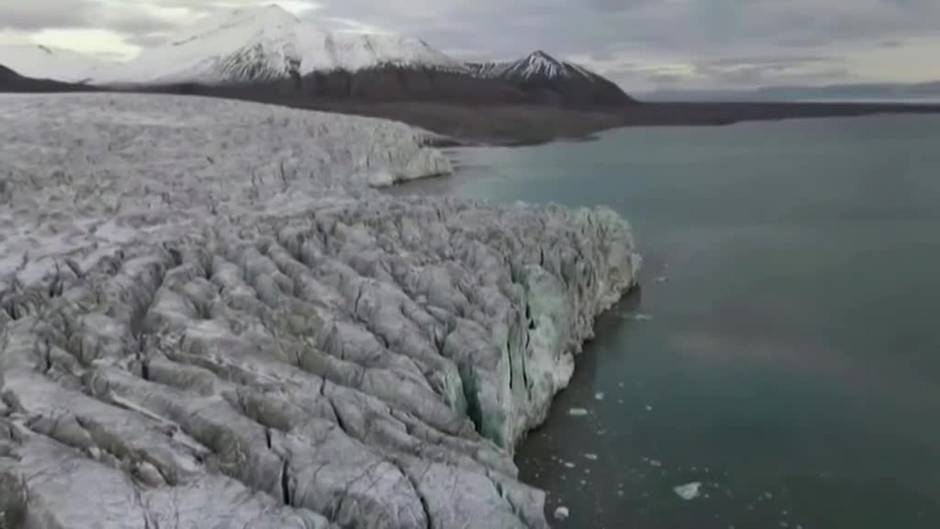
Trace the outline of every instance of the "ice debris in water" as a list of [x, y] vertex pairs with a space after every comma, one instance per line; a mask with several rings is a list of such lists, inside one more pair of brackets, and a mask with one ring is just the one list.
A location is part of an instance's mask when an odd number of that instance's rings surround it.
[[589, 460], [594, 461], [598, 460], [598, 454], [588, 453], [583, 455], [585, 456], [584, 457]]
[[684, 500], [689, 501], [696, 499], [701, 495], [701, 488], [702, 484], [699, 482], [693, 482], [684, 485], [678, 486], [673, 489], [678, 496]]
[[594, 398], [595, 396], [595, 400], [599, 401], [603, 401], [605, 398], [605, 393], [601, 392], [596, 392]]
[[561, 521], [566, 520], [570, 516], [570, 512], [568, 508], [564, 506], [560, 506], [555, 510], [554, 515], [555, 519]]
[[585, 416], [589, 414], [588, 410], [587, 410], [583, 408], [572, 408], [568, 411], [570, 416], [579, 417]]

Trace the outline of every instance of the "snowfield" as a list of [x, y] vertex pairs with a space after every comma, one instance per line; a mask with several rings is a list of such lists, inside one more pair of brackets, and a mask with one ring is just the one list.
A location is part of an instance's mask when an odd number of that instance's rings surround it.
[[612, 211], [520, 206], [500, 207], [440, 197], [392, 197], [369, 186], [450, 172], [446, 157], [427, 145], [429, 134], [401, 124], [221, 100], [143, 95], [0, 96], [0, 527], [36, 528], [238, 527], [257, 528], [546, 528], [543, 493], [518, 482], [512, 446], [545, 417], [554, 394], [568, 384], [581, 343], [591, 335], [594, 318], [634, 285], [639, 264], [628, 225]]

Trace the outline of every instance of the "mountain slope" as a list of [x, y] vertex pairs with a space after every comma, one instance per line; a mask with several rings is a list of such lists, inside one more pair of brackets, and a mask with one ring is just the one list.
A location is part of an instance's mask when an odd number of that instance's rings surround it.
[[330, 33], [309, 22], [301, 20], [278, 6], [237, 10], [220, 19], [210, 19], [172, 40], [168, 44], [144, 51], [135, 59], [96, 79], [97, 84], [151, 84], [196, 83], [222, 85], [296, 78], [318, 72], [344, 71], [353, 72], [382, 66], [413, 67], [453, 70], [461, 70], [463, 66], [420, 40], [396, 35], [378, 35]]
[[481, 78], [502, 80], [517, 86], [538, 102], [576, 106], [605, 105], [624, 105], [636, 102], [618, 86], [605, 78], [578, 65], [558, 60], [543, 51], [537, 51], [524, 58], [514, 62], [469, 64], [468, 66], [473, 75]]
[[0, 50], [0, 63], [26, 77], [41, 79], [52, 79], [57, 81], [73, 83], [83, 83], [96, 76], [101, 69], [106, 67], [108, 63], [87, 55], [73, 51], [49, 47], [41, 45], [1, 45]]
[[86, 86], [59, 82], [45, 79], [35, 79], [22, 76], [7, 67], [0, 65], [0, 93], [7, 92], [54, 92], [77, 91], [87, 89]]

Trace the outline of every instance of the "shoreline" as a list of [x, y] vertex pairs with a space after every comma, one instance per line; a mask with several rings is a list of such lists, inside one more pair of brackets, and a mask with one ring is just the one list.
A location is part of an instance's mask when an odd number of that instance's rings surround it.
[[[847, 117], [885, 114], [940, 115], [940, 103], [819, 101], [813, 102], [724, 102], [640, 101], [624, 106], [566, 107], [525, 103], [483, 104], [471, 101], [433, 101], [381, 99], [374, 100], [315, 97], [302, 94], [234, 87], [188, 86], [184, 88], [160, 87], [149, 89], [123, 89], [70, 86], [66, 88], [47, 88], [40, 93], [157, 94], [254, 102], [299, 109], [392, 120], [427, 130], [438, 136], [429, 144], [434, 147], [473, 146], [517, 147], [538, 145], [559, 141], [591, 141], [593, 134], [613, 129], [633, 127], [702, 127], [725, 126], [739, 123], [810, 118]], [[33, 93], [28, 90], [13, 93]]]
[[620, 108], [601, 108], [579, 109], [525, 105], [494, 105], [488, 106], [427, 102], [367, 102], [348, 100], [299, 99], [287, 97], [257, 96], [239, 96], [240, 99], [296, 108], [389, 119], [425, 129], [438, 135], [437, 147], [468, 147], [479, 146], [516, 147], [540, 145], [557, 141], [591, 141], [594, 134], [614, 129], [634, 127], [708, 127], [732, 125], [746, 122], [779, 121], [793, 119], [847, 117], [892, 114], [940, 115], [940, 104], [848, 103], [723, 103], [697, 102], [642, 103]]

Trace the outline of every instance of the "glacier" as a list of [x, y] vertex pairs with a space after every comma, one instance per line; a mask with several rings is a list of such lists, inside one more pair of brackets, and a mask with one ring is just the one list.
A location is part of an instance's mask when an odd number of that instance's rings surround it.
[[453, 171], [431, 134], [399, 123], [214, 99], [150, 95], [0, 95], [0, 526], [32, 529], [194, 527], [300, 528], [547, 528], [544, 493], [519, 482], [512, 448], [529, 430], [544, 420], [554, 395], [566, 386], [574, 370], [574, 356], [592, 335], [593, 319], [635, 285], [640, 264], [629, 225], [611, 210], [524, 205], [499, 206], [448, 197], [392, 196], [372, 188]]

